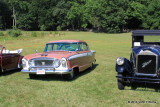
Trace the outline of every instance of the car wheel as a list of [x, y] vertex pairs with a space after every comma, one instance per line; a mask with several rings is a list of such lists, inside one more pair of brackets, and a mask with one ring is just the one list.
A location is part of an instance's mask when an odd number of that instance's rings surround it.
[[131, 90], [136, 90], [138, 88], [135, 86], [131, 86]]
[[35, 74], [29, 74], [29, 78], [32, 79], [34, 79], [38, 76]]
[[94, 67], [94, 62], [92, 62], [91, 66], [89, 68], [91, 71]]
[[65, 75], [65, 78], [68, 80], [73, 80], [75, 76], [75, 71], [73, 69], [70, 74]]
[[118, 84], [118, 89], [120, 90], [124, 90], [125, 86], [123, 82], [124, 80], [122, 78], [118, 78], [117, 80]]

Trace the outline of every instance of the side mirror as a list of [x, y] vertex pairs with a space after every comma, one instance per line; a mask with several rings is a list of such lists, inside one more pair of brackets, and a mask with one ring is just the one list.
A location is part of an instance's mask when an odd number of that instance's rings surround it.
[[36, 53], [38, 53], [38, 50], [35, 50]]

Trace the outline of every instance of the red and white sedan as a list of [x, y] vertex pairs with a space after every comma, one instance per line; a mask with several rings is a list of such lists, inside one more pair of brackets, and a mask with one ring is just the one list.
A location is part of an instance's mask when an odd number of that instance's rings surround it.
[[92, 68], [96, 60], [95, 57], [95, 51], [91, 50], [90, 50], [88, 45], [85, 41], [79, 40], [55, 40], [57, 41], [52, 41], [47, 43], [45, 47], [44, 52], [41, 53], [37, 53], [25, 56], [22, 60], [23, 67], [22, 72], [27, 73], [29, 73], [29, 77], [31, 78], [35, 78], [37, 75], [54, 74], [63, 74], [63, 75], [66, 79], [71, 80], [74, 78], [75, 74], [75, 72], [80, 72], [85, 70], [88, 68]]

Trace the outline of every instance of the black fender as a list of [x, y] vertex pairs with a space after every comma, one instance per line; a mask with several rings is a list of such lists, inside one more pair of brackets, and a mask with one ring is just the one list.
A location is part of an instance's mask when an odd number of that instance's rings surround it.
[[124, 75], [125, 74], [131, 74], [132, 72], [132, 65], [130, 61], [128, 59], [124, 58], [124, 64], [122, 65], [118, 65], [116, 62], [116, 67], [115, 68], [117, 73], [120, 74]]

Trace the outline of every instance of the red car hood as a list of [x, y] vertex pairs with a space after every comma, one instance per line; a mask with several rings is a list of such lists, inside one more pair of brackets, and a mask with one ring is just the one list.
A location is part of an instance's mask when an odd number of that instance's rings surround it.
[[48, 52], [38, 53], [27, 55], [23, 58], [27, 58], [25, 59], [29, 60], [33, 58], [37, 58], [46, 57], [60, 59], [63, 57], [68, 58], [70, 56], [77, 54], [77, 52], [71, 51], [51, 51], [53, 52]]

